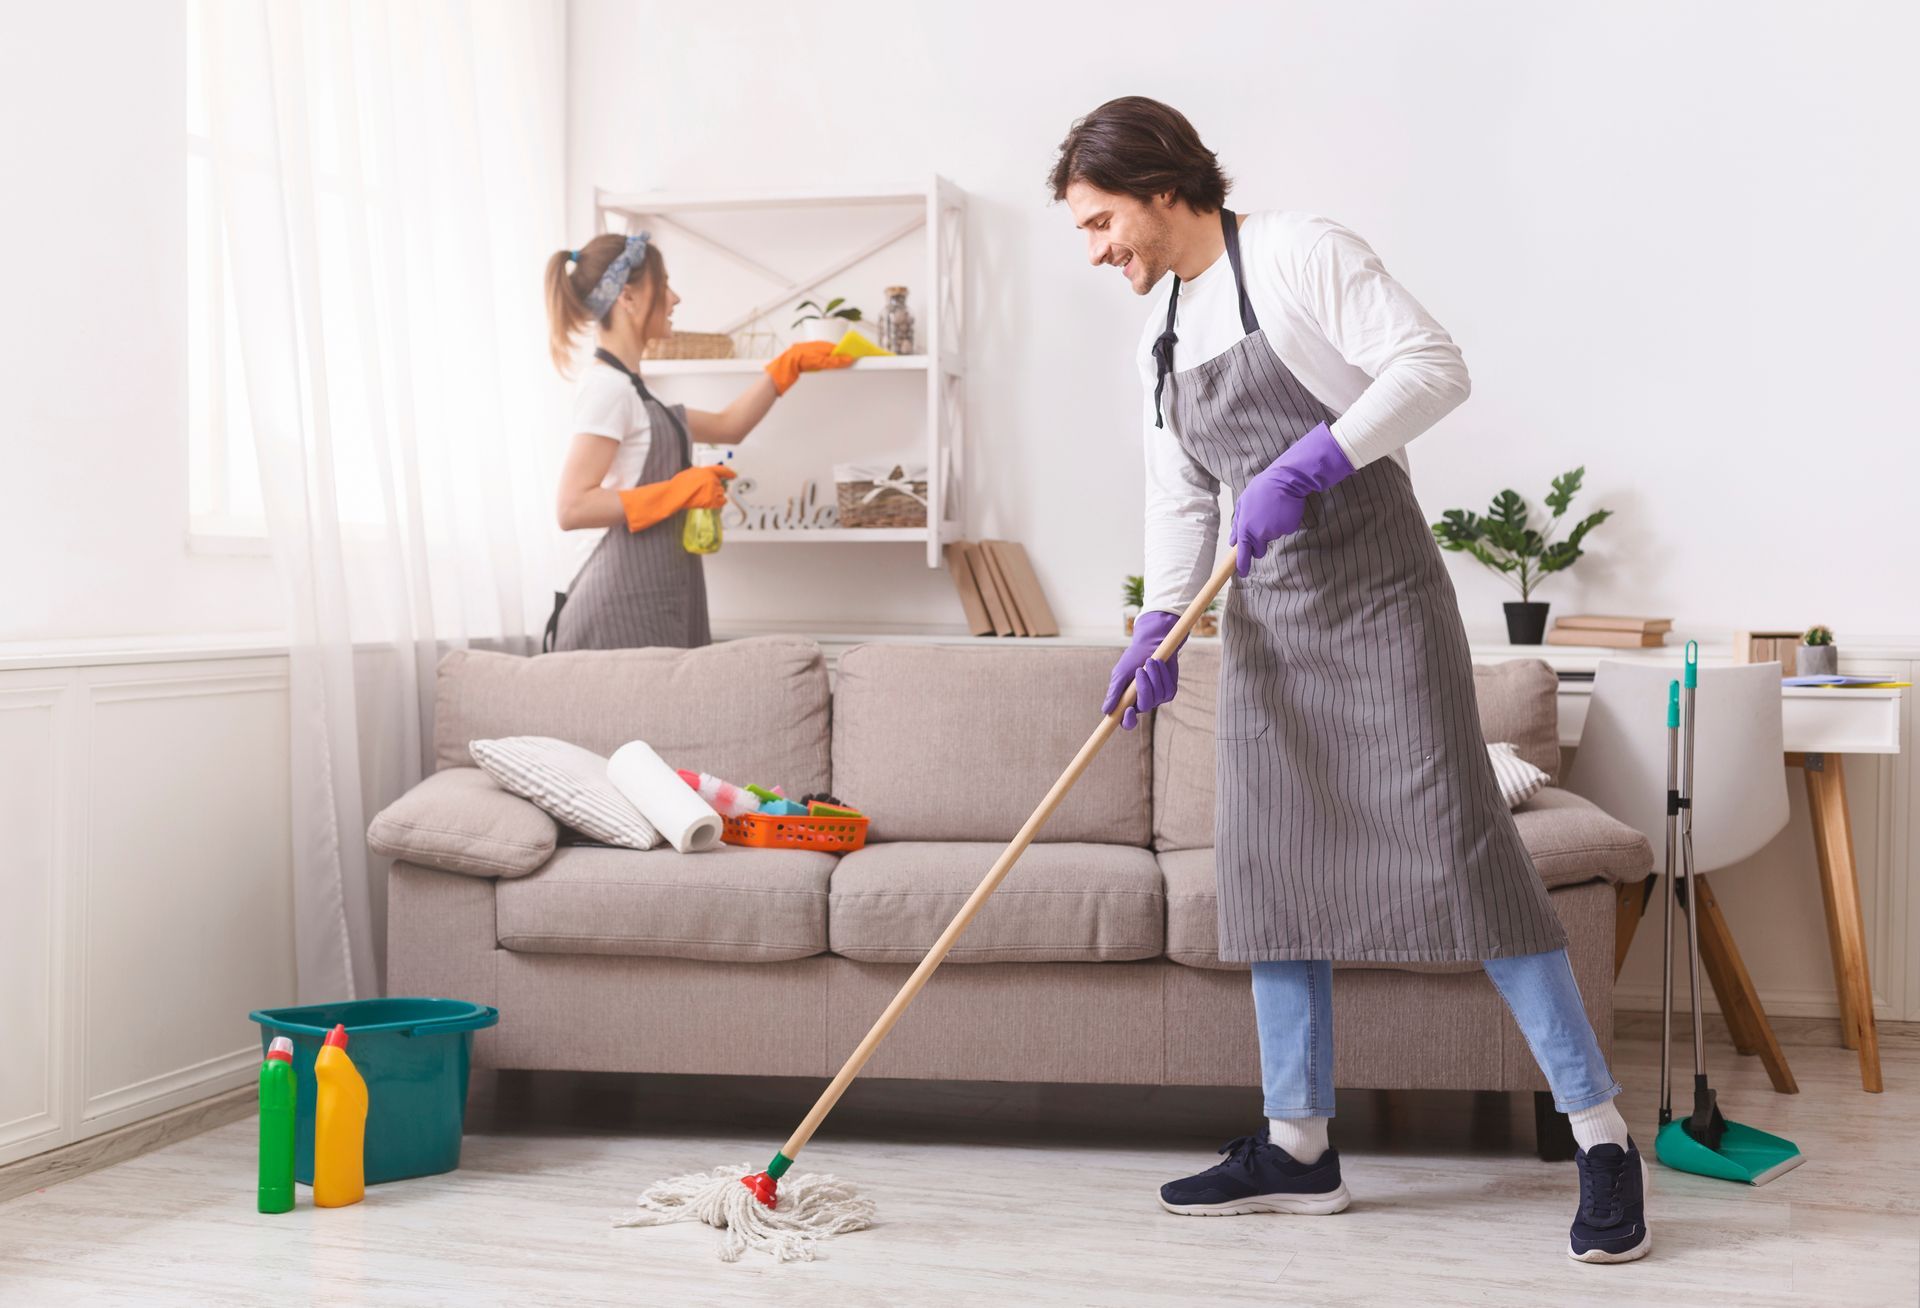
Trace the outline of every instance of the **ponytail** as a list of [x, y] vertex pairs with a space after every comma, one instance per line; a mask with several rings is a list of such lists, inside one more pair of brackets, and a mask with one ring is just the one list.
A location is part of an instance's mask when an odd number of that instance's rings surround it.
[[[596, 318], [585, 297], [600, 281], [610, 264], [626, 247], [626, 237], [615, 233], [601, 233], [575, 251], [560, 250], [547, 260], [544, 278], [549, 325], [549, 349], [556, 368], [564, 375], [571, 372], [576, 338], [591, 326], [608, 327], [612, 310]], [[649, 245], [643, 258], [634, 264], [626, 283], [631, 286], [648, 279], [656, 294], [664, 281], [665, 265], [657, 246]]]

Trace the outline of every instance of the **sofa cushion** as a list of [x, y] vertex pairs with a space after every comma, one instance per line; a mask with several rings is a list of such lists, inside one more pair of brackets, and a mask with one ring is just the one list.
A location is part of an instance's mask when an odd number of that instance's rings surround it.
[[819, 646], [797, 638], [774, 637], [732, 641], [692, 650], [648, 649], [556, 653], [529, 658], [490, 652], [454, 651], [440, 663], [436, 695], [436, 767], [466, 765], [470, 740], [521, 735], [554, 736], [607, 757], [627, 741], [644, 740], [673, 767], [708, 772], [738, 784], [782, 785], [792, 795], [830, 789], [828, 681]]
[[[852, 648], [839, 659], [833, 718], [834, 793], [870, 816], [872, 840], [1008, 840], [1014, 836], [1096, 727], [1114, 654], [1111, 649], [1066, 647], [982, 649], [945, 646], [868, 645]], [[1040, 841], [1146, 845], [1150, 835], [1150, 732], [1116, 732], [1037, 836]]]
[[1584, 797], [1550, 786], [1513, 811], [1514, 821], [1546, 885], [1551, 888], [1603, 878], [1617, 883], [1641, 881], [1655, 866], [1651, 845], [1641, 832], [1617, 820]]
[[1189, 642], [1180, 655], [1180, 689], [1174, 700], [1153, 711], [1153, 822], [1154, 848], [1162, 850], [1209, 848], [1215, 844], [1215, 725], [1221, 652], [1218, 641]]
[[[1652, 852], [1645, 837], [1578, 796], [1550, 787], [1513, 812], [1514, 821], [1549, 892], [1596, 880], [1631, 882], [1641, 880], [1652, 867]], [[1167, 900], [1166, 956], [1176, 963], [1203, 968], [1245, 968], [1245, 964], [1222, 962], [1218, 956], [1218, 910], [1213, 848], [1162, 851], [1158, 856]], [[1423, 972], [1450, 972], [1476, 969], [1476, 963], [1365, 963], [1351, 966], [1384, 967]]]
[[[1114, 844], [1057, 843], [1031, 846], [960, 937], [947, 958], [952, 962], [1082, 962], [1154, 958], [1163, 950], [1165, 904], [1160, 873], [1152, 854], [1142, 848]], [[990, 868], [1004, 846], [994, 842], [897, 842], [873, 845], [845, 856], [832, 874], [828, 937], [832, 952], [861, 962], [915, 963], [926, 953]]]
[[427, 777], [375, 816], [367, 833], [369, 847], [378, 854], [437, 869], [484, 877], [520, 877], [542, 866], [554, 852], [558, 830], [552, 818], [530, 802], [502, 789], [479, 768], [453, 767]]
[[[1191, 642], [1182, 652], [1180, 694], [1153, 714], [1153, 845], [1161, 851], [1209, 847], [1214, 844], [1215, 764], [1214, 735], [1221, 651], [1218, 642]], [[1557, 676], [1544, 661], [1523, 659], [1475, 669], [1475, 689], [1484, 740], [1514, 743], [1519, 756], [1557, 780], [1559, 773]]]
[[538, 875], [499, 884], [496, 930], [499, 945], [515, 952], [644, 956], [739, 962], [781, 961], [817, 955], [827, 948], [827, 895], [833, 856], [813, 851], [746, 849], [732, 846], [685, 856], [663, 846], [649, 852], [577, 846], [561, 848]]
[[1558, 719], [1558, 676], [1548, 664], [1538, 659], [1516, 659], [1494, 664], [1475, 666], [1475, 691], [1484, 740], [1491, 742], [1513, 742], [1519, 756], [1547, 774], [1550, 785], [1558, 785], [1561, 770]]

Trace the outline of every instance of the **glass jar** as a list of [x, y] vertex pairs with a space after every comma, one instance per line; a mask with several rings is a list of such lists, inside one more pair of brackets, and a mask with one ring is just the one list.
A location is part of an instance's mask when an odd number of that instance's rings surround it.
[[885, 287], [886, 303], [881, 315], [879, 330], [881, 347], [901, 356], [915, 354], [915, 320], [906, 303], [908, 291], [904, 286]]

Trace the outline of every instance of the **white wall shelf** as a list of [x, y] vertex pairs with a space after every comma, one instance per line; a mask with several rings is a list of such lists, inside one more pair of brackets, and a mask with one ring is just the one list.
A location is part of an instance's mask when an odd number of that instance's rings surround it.
[[[925, 240], [924, 271], [915, 307], [918, 355], [864, 358], [850, 368], [820, 375], [839, 378], [895, 373], [918, 376], [925, 391], [923, 432], [931, 526], [916, 529], [728, 530], [728, 542], [922, 543], [930, 569], [943, 566], [943, 546], [964, 532], [964, 242], [966, 193], [936, 175], [919, 185], [827, 191], [703, 192], [596, 192], [596, 226], [606, 232], [657, 231], [664, 239], [717, 256], [755, 287], [750, 303], [724, 327], [728, 333], [786, 327], [796, 302], [816, 296], [825, 284], [918, 233]], [[743, 240], [738, 214], [808, 210], [815, 225], [838, 210], [851, 215], [878, 208], [902, 211], [891, 224], [884, 213], [849, 222], [845, 248], [812, 252], [806, 263], [777, 240]], [[763, 359], [740, 358], [721, 360], [660, 360], [643, 363], [642, 374], [662, 380], [751, 374], [763, 367]]]
[[928, 528], [858, 528], [768, 529], [726, 528], [723, 539], [723, 547], [735, 544], [780, 542], [787, 543], [844, 544], [849, 543], [866, 544], [881, 543], [926, 542], [931, 538], [956, 539], [960, 533], [959, 523], [948, 522], [936, 538]]
[[[642, 366], [643, 375], [650, 377], [744, 374], [756, 373], [764, 368], [768, 359], [688, 359], [644, 360]], [[838, 378], [887, 372], [926, 372], [932, 365], [932, 360], [924, 355], [886, 357], [875, 356], [858, 359], [852, 367], [822, 372], [813, 376]]]

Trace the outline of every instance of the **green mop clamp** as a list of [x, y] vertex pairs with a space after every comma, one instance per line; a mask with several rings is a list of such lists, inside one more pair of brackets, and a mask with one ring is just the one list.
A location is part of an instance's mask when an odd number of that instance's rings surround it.
[[[1695, 697], [1698, 681], [1698, 642], [1686, 643], [1684, 681], [1670, 681], [1667, 714], [1666, 894], [1663, 921], [1663, 1034], [1661, 1058], [1660, 1127], [1656, 1137], [1656, 1156], [1670, 1168], [1759, 1186], [1806, 1161], [1793, 1142], [1724, 1118], [1705, 1071], [1698, 928], [1700, 897], [1695, 893], [1692, 830]], [[1684, 874], [1694, 1065], [1694, 1106], [1685, 1120], [1673, 1121], [1670, 1087], [1672, 947], [1671, 917], [1677, 894], [1676, 871]]]

